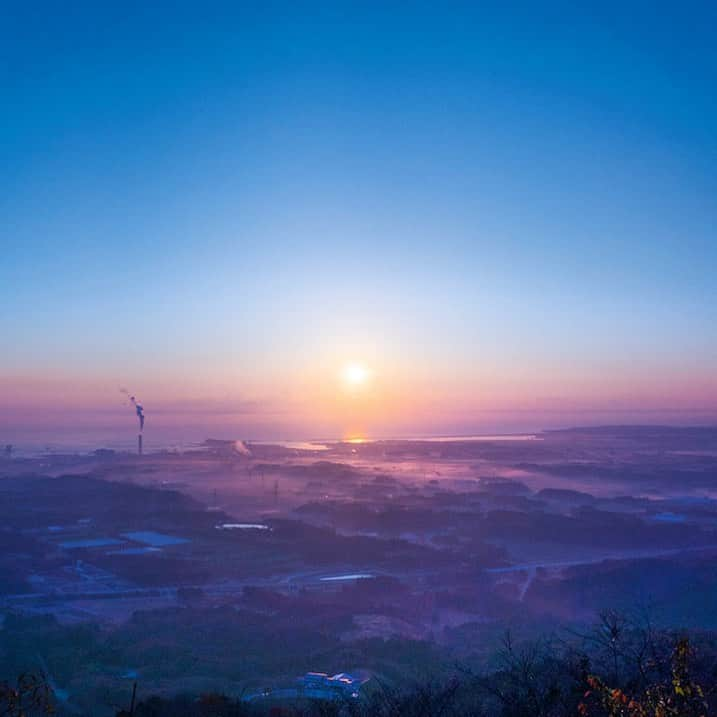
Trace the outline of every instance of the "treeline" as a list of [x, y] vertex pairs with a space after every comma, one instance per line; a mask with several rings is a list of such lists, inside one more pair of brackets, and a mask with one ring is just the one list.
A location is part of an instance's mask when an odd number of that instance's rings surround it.
[[[604, 612], [592, 628], [583, 632], [567, 631], [555, 637], [519, 643], [506, 633], [501, 649], [482, 670], [455, 662], [449, 676], [434, 676], [429, 673], [410, 681], [373, 678], [363, 686], [359, 699], [321, 701], [304, 699], [274, 700], [269, 690], [264, 697], [248, 703], [239, 695], [187, 694], [170, 697], [143, 695], [141, 682], [138, 687], [138, 698], [127, 693], [124, 708], [112, 710], [120, 717], [717, 717], [717, 637], [712, 632], [681, 632], [655, 628], [646, 616], [635, 620], [617, 612]], [[51, 693], [40, 678], [23, 676], [17, 682], [0, 684], [0, 714], [16, 717], [43, 714], [52, 707]], [[83, 712], [75, 703], [72, 714], [107, 713], [107, 704]], [[416, 665], [406, 664], [406, 672]], [[56, 713], [64, 714], [61, 704]]]
[[710, 717], [717, 714], [717, 668], [714, 637], [702, 635], [691, 641], [688, 637], [654, 630], [647, 626], [636, 629], [618, 614], [605, 614], [592, 632], [578, 637], [587, 650], [565, 643], [560, 646], [543, 641], [517, 647], [507, 635], [495, 670], [478, 675], [457, 665], [454, 679], [438, 682], [427, 679], [409, 686], [390, 686], [374, 679], [358, 700], [328, 701], [296, 700], [289, 704], [272, 703], [269, 696], [263, 704], [250, 704], [218, 694], [207, 694], [194, 697], [183, 695], [171, 699], [151, 697], [117, 713], [118, 717]]
[[299, 701], [289, 704], [272, 703], [269, 696], [261, 705], [219, 695], [181, 696], [171, 699], [151, 697], [120, 713], [120, 717], [254, 717], [269, 715], [273, 717], [702, 717], [717, 716], [717, 638], [712, 632], [683, 633], [655, 628], [647, 615], [635, 619], [613, 611], [604, 613], [590, 630], [519, 644], [507, 633], [491, 667], [480, 672], [456, 663], [453, 677], [435, 680], [429, 676], [408, 684], [389, 684], [374, 678], [363, 687], [360, 699], [334, 702]]
[[329, 702], [301, 701], [291, 704], [248, 704], [219, 695], [183, 696], [168, 700], [155, 697], [146, 699], [118, 717], [230, 717], [268, 715], [275, 717], [511, 717], [707, 717], [717, 714], [717, 644], [714, 633], [683, 634], [654, 628], [647, 617], [631, 619], [617, 612], [605, 612], [590, 631], [517, 645], [508, 633], [491, 669], [478, 673], [457, 663], [454, 677], [436, 682], [428, 677], [411, 685], [388, 685], [377, 679], [368, 682], [358, 700]]

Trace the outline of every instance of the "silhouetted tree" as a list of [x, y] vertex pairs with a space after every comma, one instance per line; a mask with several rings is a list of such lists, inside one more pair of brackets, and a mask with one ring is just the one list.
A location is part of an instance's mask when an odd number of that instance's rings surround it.
[[19, 676], [15, 684], [4, 682], [0, 683], [0, 717], [30, 717], [34, 715], [49, 715], [55, 713], [51, 689], [44, 676], [32, 673], [24, 673]]

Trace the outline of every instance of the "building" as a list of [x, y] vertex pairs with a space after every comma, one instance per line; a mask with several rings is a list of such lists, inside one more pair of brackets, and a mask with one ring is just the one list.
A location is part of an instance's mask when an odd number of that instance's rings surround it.
[[309, 672], [300, 680], [305, 690], [317, 690], [326, 691], [331, 694], [344, 698], [349, 697], [354, 698], [358, 697], [359, 691], [363, 680], [347, 673], [339, 673], [330, 677], [327, 673], [315, 672]]

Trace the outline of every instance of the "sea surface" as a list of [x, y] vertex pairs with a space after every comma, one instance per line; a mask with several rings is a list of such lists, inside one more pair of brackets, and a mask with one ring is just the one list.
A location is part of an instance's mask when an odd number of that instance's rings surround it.
[[[309, 440], [261, 440], [241, 439], [250, 447], [252, 445], [275, 446], [298, 451], [327, 451], [340, 443], [361, 444], [381, 442], [423, 442], [434, 443], [467, 442], [526, 441], [541, 440], [541, 435], [534, 433], [517, 433], [513, 434], [458, 435], [375, 437], [345, 440], [341, 438]], [[78, 440], [66, 439], [59, 441], [45, 441], [29, 440], [12, 444], [12, 456], [24, 458], [69, 454], [87, 455], [98, 449], [106, 449], [121, 452], [136, 452], [137, 446], [136, 435], [125, 438], [87, 438]], [[154, 440], [151, 434], [148, 430], [142, 439], [145, 453], [164, 451], [182, 452], [199, 449], [203, 446], [201, 440], [168, 439]]]

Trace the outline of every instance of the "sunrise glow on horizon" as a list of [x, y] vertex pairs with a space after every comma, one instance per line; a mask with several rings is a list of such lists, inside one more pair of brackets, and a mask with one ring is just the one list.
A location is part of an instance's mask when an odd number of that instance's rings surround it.
[[23, 83], [8, 83], [0, 185], [5, 226], [0, 276], [3, 346], [0, 362], [0, 432], [9, 442], [43, 436], [59, 425], [69, 436], [131, 434], [135, 424], [118, 390], [124, 386], [142, 398], [147, 415], [146, 434], [278, 438], [494, 433], [599, 423], [717, 423], [717, 252], [715, 58], [707, 33], [688, 17], [669, 23], [609, 4], [593, 11], [522, 7], [522, 23], [498, 5], [463, 10], [461, 23], [441, 8], [318, 8], [311, 16], [289, 4], [280, 13], [239, 6], [221, 12], [131, 7], [122, 12], [83, 3], [55, 17], [51, 38], [21, 9], [2, 31], [8, 64]]

